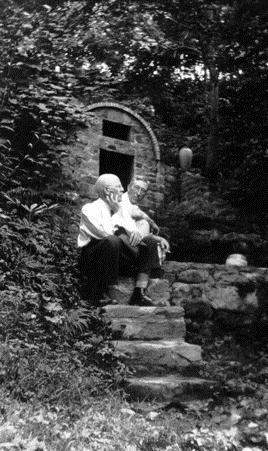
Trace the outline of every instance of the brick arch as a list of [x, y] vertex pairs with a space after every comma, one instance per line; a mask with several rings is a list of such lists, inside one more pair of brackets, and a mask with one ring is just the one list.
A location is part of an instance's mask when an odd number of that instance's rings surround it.
[[85, 110], [87, 112], [93, 111], [100, 108], [113, 108], [121, 111], [126, 113], [130, 115], [140, 122], [145, 128], [149, 135], [152, 141], [155, 155], [156, 161], [160, 161], [160, 150], [158, 142], [156, 137], [154, 133], [148, 123], [138, 114], [134, 112], [129, 108], [117, 103], [109, 102], [100, 102], [87, 106]]

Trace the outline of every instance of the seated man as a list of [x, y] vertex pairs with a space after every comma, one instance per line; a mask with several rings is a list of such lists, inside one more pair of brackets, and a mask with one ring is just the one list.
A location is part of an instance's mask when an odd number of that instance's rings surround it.
[[164, 238], [156, 237], [159, 233], [159, 228], [155, 222], [144, 212], [140, 209], [138, 205], [146, 195], [149, 185], [147, 182], [141, 180], [133, 179], [129, 185], [127, 191], [122, 195], [122, 199], [119, 210], [113, 217], [114, 224], [116, 223], [127, 226], [129, 230], [135, 230], [140, 233], [142, 238], [153, 232], [155, 238], [158, 242], [158, 251], [161, 264], [165, 260], [166, 254], [169, 250], [169, 244]]
[[95, 185], [95, 189], [98, 199], [83, 206], [81, 216], [78, 240], [78, 247], [81, 248], [80, 262], [81, 272], [88, 277], [91, 290], [91, 297], [94, 302], [101, 299], [105, 293], [110, 301], [115, 300], [116, 286], [120, 268], [134, 265], [137, 273], [135, 289], [131, 297], [130, 303], [136, 305], [153, 305], [152, 301], [146, 294], [146, 289], [151, 272], [160, 271], [160, 265], [157, 247], [157, 243], [161, 238], [155, 239], [150, 235], [142, 237], [139, 231], [129, 229], [127, 224], [116, 224], [111, 217], [119, 210], [122, 197], [123, 189], [119, 178], [113, 174], [103, 174], [98, 179]]

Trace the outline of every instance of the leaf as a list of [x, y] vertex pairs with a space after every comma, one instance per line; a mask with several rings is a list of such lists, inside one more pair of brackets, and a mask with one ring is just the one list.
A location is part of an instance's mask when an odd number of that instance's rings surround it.
[[0, 133], [1, 131], [3, 135], [8, 138], [12, 138], [13, 137], [15, 132], [14, 133], [14, 129], [10, 127], [5, 125], [1, 125], [0, 128]]
[[63, 310], [62, 306], [57, 303], [49, 302], [51, 303], [48, 303], [45, 307], [45, 309], [49, 311], [49, 312], [56, 311], [61, 311]]
[[36, 261], [26, 261], [25, 264], [28, 268], [33, 269], [38, 269], [42, 268], [43, 265], [40, 262]]
[[51, 300], [51, 296], [47, 296], [43, 294], [42, 295], [42, 299], [46, 301], [50, 301]]
[[41, 111], [48, 113], [49, 111], [49, 110], [45, 104], [41, 103], [37, 104], [37, 105]]
[[46, 4], [45, 4], [43, 5], [42, 5], [44, 9], [46, 9], [47, 12], [50, 12], [52, 9], [52, 7]]
[[62, 317], [59, 316], [51, 317], [46, 316], [43, 318], [47, 319], [45, 320], [54, 324], [60, 324], [62, 321]]

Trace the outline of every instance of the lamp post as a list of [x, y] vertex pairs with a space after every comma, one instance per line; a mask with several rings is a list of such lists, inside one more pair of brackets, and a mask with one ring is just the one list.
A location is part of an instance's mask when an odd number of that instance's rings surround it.
[[181, 170], [184, 172], [189, 171], [191, 167], [193, 157], [193, 153], [191, 149], [189, 147], [183, 146], [179, 151], [179, 159]]

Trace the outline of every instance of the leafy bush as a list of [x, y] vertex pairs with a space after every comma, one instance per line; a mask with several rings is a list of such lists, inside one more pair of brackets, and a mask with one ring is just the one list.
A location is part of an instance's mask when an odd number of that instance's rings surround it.
[[15, 397], [24, 401], [35, 400], [46, 402], [69, 405], [76, 404], [83, 404], [83, 400], [90, 396], [102, 393], [110, 388], [114, 383], [114, 379], [112, 371], [108, 372], [107, 367], [105, 370], [100, 367], [97, 360], [98, 353], [92, 344], [80, 343], [80, 350], [78, 343], [73, 347], [67, 344], [55, 347], [55, 348], [39, 339], [37, 343], [25, 342], [15, 339], [1, 345], [0, 352], [0, 359], [1, 367], [0, 380], [8, 391]]
[[[0, 259], [1, 276], [0, 281], [0, 338], [2, 342], [0, 353], [1, 367], [0, 379], [6, 389], [14, 396], [23, 400], [35, 399], [66, 404], [82, 403], [84, 398], [102, 391], [119, 383], [125, 372], [125, 368], [109, 343], [110, 331], [99, 315], [88, 303], [82, 302], [80, 298], [76, 246], [74, 238], [70, 233], [73, 224], [77, 224], [77, 217], [73, 213], [70, 203], [56, 204], [47, 199], [46, 203], [41, 201], [41, 195], [28, 189], [18, 188], [2, 194], [7, 204], [2, 203], [0, 215], [0, 236], [1, 240]], [[29, 202], [34, 197], [34, 204]]]

